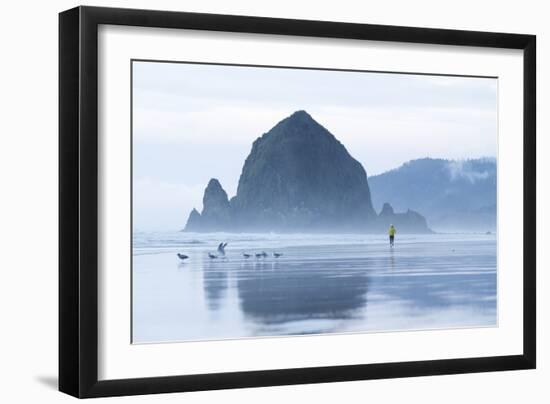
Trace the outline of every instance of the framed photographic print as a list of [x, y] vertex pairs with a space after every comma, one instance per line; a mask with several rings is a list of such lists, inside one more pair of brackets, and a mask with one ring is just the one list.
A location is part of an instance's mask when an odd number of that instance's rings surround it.
[[526, 35], [175, 12], [80, 7], [60, 13], [59, 61], [60, 135], [60, 390], [78, 398], [523, 369], [536, 367], [535, 151], [535, 36]]

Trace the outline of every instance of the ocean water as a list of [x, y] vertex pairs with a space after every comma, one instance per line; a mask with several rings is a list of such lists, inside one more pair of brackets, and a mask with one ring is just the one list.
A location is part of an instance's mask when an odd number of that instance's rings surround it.
[[[136, 232], [133, 237], [132, 310], [133, 343], [189, 341], [313, 334], [438, 329], [445, 328], [488, 327], [497, 325], [497, 302], [496, 235], [397, 235], [394, 249], [390, 247], [386, 235], [305, 235], [201, 233], [146, 233]], [[216, 253], [217, 245], [222, 241], [228, 243], [225, 257], [210, 259], [207, 252]], [[176, 252], [187, 254], [190, 258], [181, 263]], [[263, 251], [269, 255], [265, 258], [257, 258], [253, 255]], [[280, 258], [273, 257], [273, 252], [282, 253]], [[251, 258], [243, 258], [243, 253], [253, 254]]]

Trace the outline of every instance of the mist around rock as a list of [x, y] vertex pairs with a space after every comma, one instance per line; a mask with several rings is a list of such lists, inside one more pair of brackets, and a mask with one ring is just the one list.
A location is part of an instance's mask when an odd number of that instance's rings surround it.
[[408, 209], [397, 214], [389, 204], [378, 215], [374, 209], [367, 174], [361, 163], [354, 159], [336, 137], [304, 111], [297, 111], [277, 124], [270, 130], [254, 141], [251, 151], [245, 161], [239, 181], [236, 195], [230, 199], [218, 180], [213, 177], [205, 188], [202, 213], [194, 209], [190, 213], [184, 230], [195, 232], [250, 232], [315, 233], [320, 232], [375, 233], [387, 231], [390, 224], [394, 224], [400, 233], [431, 233], [426, 219], [421, 213]]

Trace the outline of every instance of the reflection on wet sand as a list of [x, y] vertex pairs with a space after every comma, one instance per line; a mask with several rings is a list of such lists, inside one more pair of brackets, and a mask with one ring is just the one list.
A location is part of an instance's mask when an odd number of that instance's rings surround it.
[[265, 324], [277, 324], [293, 321], [320, 319], [340, 320], [354, 317], [354, 312], [365, 307], [367, 302], [367, 277], [365, 272], [356, 270], [335, 272], [330, 270], [318, 271], [320, 266], [319, 262], [313, 261], [298, 264], [264, 263], [259, 263], [254, 266], [254, 272], [250, 274], [243, 274], [237, 281], [238, 294], [242, 311], [251, 320]]
[[[225, 258], [209, 259], [207, 254], [215, 245], [194, 244], [185, 249], [190, 259], [181, 264], [173, 253], [134, 255], [133, 300], [133, 326], [135, 342], [196, 340], [288, 335], [489, 326], [496, 326], [496, 252], [494, 239], [469, 239], [459, 238], [442, 241], [427, 237], [399, 243], [392, 250], [385, 244], [361, 243], [289, 246], [278, 244], [270, 249], [267, 256], [245, 258], [242, 253], [266, 250], [264, 239], [254, 249], [250, 248], [247, 239], [245, 247], [228, 249]], [[273, 257], [270, 251], [280, 251], [284, 254], [278, 258]]]
[[209, 309], [214, 310], [220, 309], [219, 308], [223, 297], [228, 287], [228, 272], [222, 267], [224, 266], [216, 265], [211, 262], [206, 262], [203, 271], [203, 281], [205, 296]]

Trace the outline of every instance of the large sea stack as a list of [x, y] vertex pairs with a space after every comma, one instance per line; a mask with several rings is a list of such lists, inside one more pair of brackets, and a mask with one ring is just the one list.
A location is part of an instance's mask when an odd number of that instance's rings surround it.
[[289, 232], [359, 232], [380, 231], [388, 219], [381, 221], [373, 209], [366, 171], [363, 167], [330, 132], [318, 123], [306, 111], [297, 111], [277, 124], [269, 131], [254, 141], [251, 151], [245, 162], [238, 184], [237, 194], [229, 202], [225, 192], [217, 180], [212, 179], [205, 190], [202, 214], [194, 210], [190, 214], [185, 231]]
[[232, 199], [231, 204], [235, 213], [236, 225], [240, 228], [246, 228], [254, 230], [295, 231], [347, 230], [365, 228], [376, 216], [371, 201], [366, 172], [360, 163], [351, 156], [346, 149], [331, 133], [318, 123], [305, 111], [298, 111], [282, 121], [254, 142], [250, 153], [245, 162], [240, 178], [236, 197]]

